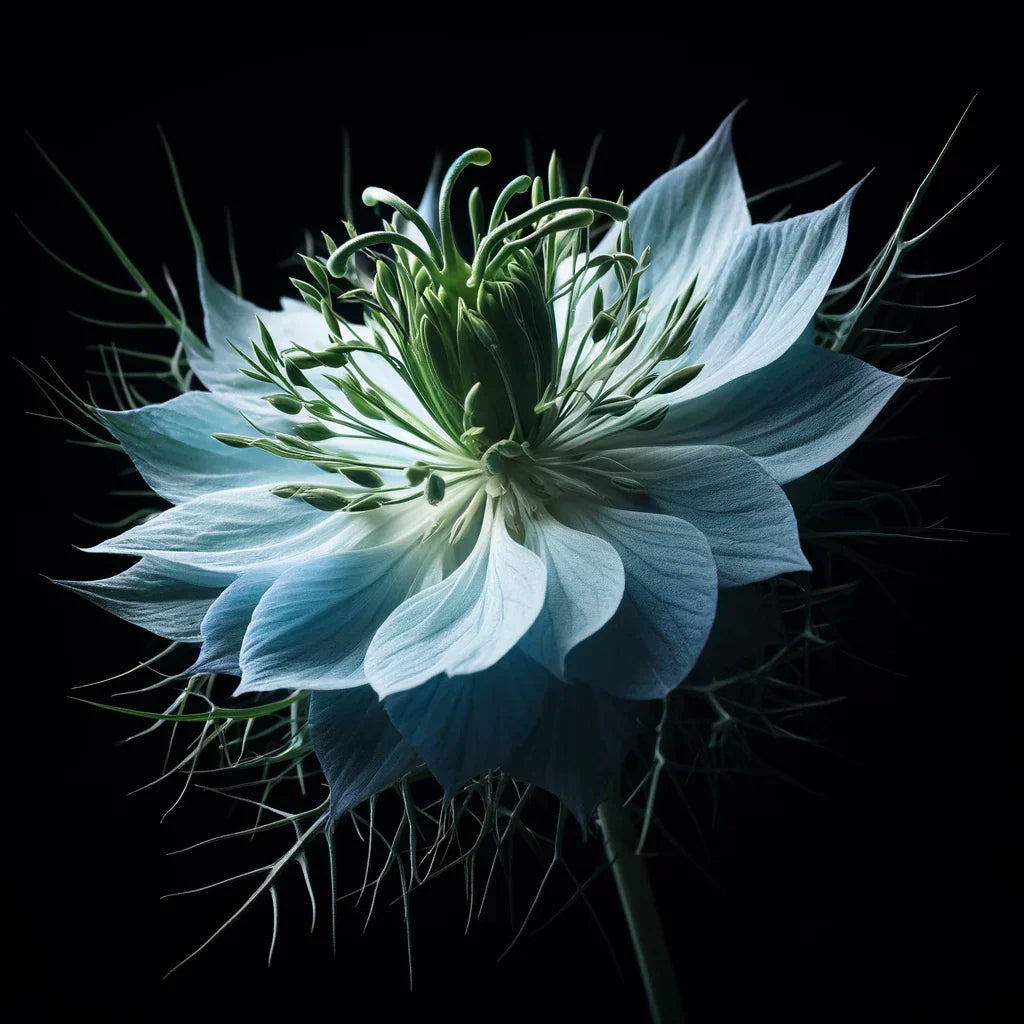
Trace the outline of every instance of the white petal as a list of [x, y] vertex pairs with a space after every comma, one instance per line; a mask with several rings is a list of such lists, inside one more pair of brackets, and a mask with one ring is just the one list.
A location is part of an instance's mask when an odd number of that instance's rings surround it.
[[224, 573], [241, 573], [260, 564], [300, 557], [313, 557], [326, 546], [344, 547], [390, 519], [387, 508], [351, 516], [343, 512], [325, 513], [296, 500], [276, 497], [264, 487], [249, 487], [201, 496], [162, 512], [154, 518], [88, 550], [95, 552], [146, 555], [155, 554], [166, 560]]
[[661, 325], [670, 305], [697, 273], [700, 294], [716, 283], [718, 270], [740, 237], [752, 225], [730, 138], [734, 113], [729, 115], [699, 152], [653, 182], [630, 206], [630, 228], [637, 257], [649, 245], [651, 249], [651, 267], [641, 279], [640, 295], [650, 295], [647, 330], [652, 338]]
[[407, 599], [393, 612], [375, 634], [363, 666], [372, 686], [382, 697], [413, 687], [443, 672], [453, 676], [479, 672], [492, 666], [513, 647], [536, 619], [545, 598], [545, 567], [538, 557], [508, 535], [502, 514], [495, 514], [489, 501], [478, 539], [468, 558], [445, 580]]
[[686, 402], [769, 364], [780, 356], [799, 338], [820, 304], [840, 262], [846, 242], [849, 211], [856, 189], [852, 189], [841, 200], [821, 211], [770, 224], [757, 224], [743, 236], [715, 279], [711, 296], [699, 319], [688, 351], [678, 364], [705, 364], [699, 376], [679, 392], [677, 401]]
[[239, 396], [232, 402], [206, 392], [192, 391], [163, 403], [124, 411], [95, 410], [121, 444], [149, 486], [161, 496], [176, 504], [207, 493], [261, 484], [325, 482], [326, 475], [309, 464], [283, 458], [258, 449], [239, 449], [226, 446], [212, 437], [215, 432], [253, 436], [255, 432], [238, 410], [267, 430], [288, 431], [292, 425], [288, 418], [275, 413], [268, 404]]

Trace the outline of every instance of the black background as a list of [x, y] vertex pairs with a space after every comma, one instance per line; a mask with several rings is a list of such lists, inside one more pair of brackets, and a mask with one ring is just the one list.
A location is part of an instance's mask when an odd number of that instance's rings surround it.
[[[890, 71], [883, 77], [805, 72], [773, 78], [739, 66], [689, 64], [680, 43], [652, 49], [644, 68], [602, 57], [566, 38], [552, 52], [437, 38], [399, 49], [407, 62], [390, 73], [371, 56], [394, 48], [351, 36], [343, 49], [282, 52], [272, 60], [240, 45], [29, 47], [32, 74], [7, 66], [7, 205], [65, 257], [106, 279], [122, 280], [93, 230], [20, 132], [29, 127], [153, 279], [166, 262], [195, 312], [189, 247], [154, 125], [169, 135], [215, 272], [228, 280], [222, 208], [230, 203], [247, 297], [268, 306], [289, 288], [279, 264], [300, 245], [302, 228], [331, 230], [340, 215], [341, 128], [352, 133], [355, 187], [378, 183], [416, 200], [433, 157], [484, 144], [495, 154], [492, 168], [472, 173], [490, 195], [523, 167], [522, 137], [529, 132], [541, 161], [554, 145], [576, 177], [595, 131], [607, 132], [593, 180], [595, 195], [633, 194], [666, 167], [678, 133], [689, 156], [742, 98], [751, 100], [736, 124], [736, 149], [749, 193], [842, 159], [844, 167], [806, 188], [755, 208], [764, 219], [793, 197], [797, 213], [829, 202], [875, 166], [854, 207], [850, 268], [856, 270], [881, 243], [973, 93], [981, 93], [925, 207], [938, 214], [1005, 157], [1002, 115], [1008, 85], [988, 68]], [[463, 933], [464, 903], [458, 879], [424, 891], [414, 904], [415, 994], [408, 995], [400, 908], [386, 908], [361, 936], [361, 915], [342, 903], [337, 957], [322, 922], [311, 937], [299, 877], [288, 887], [275, 965], [265, 968], [270, 916], [264, 904], [170, 981], [159, 980], [232, 906], [226, 894], [160, 902], [160, 895], [232, 872], [236, 854], [226, 847], [188, 858], [164, 855], [226, 823], [224, 807], [199, 799], [158, 822], [177, 789], [124, 794], [159, 771], [160, 750], [113, 746], [132, 723], [67, 700], [69, 687], [116, 672], [158, 648], [152, 640], [40, 577], [95, 578], [121, 566], [77, 551], [102, 535], [73, 517], [114, 518], [128, 510], [103, 495], [117, 474], [116, 459], [64, 444], [61, 427], [22, 415], [41, 401], [11, 361], [6, 372], [7, 553], [14, 562], [4, 712], [6, 893], [16, 913], [5, 929], [20, 961], [11, 993], [25, 1015], [62, 1008], [120, 1019], [273, 1019], [272, 1013], [346, 1015], [440, 1008], [450, 1020], [644, 1016], [643, 999], [611, 885], [602, 879], [593, 897], [623, 964], [622, 983], [596, 931], [579, 907], [495, 964], [512, 933], [500, 912]], [[685, 999], [695, 1020], [989, 1020], [1013, 955], [1001, 933], [1012, 917], [1002, 885], [1013, 810], [1004, 783], [1015, 760], [1016, 678], [1005, 662], [1011, 644], [1012, 538], [979, 535], [966, 544], [892, 546], [891, 603], [869, 587], [844, 626], [852, 651], [903, 674], [881, 673], [849, 658], [831, 662], [824, 690], [849, 695], [820, 728], [828, 751], [784, 751], [778, 762], [817, 794], [771, 782], [737, 785], [698, 857], [714, 881], [678, 860], [656, 861], [653, 873]], [[977, 269], [929, 292], [937, 303], [976, 293], [974, 303], [921, 322], [928, 334], [960, 322], [940, 361], [951, 382], [933, 385], [907, 424], [922, 440], [880, 458], [911, 483], [948, 473], [948, 484], [929, 508], [957, 528], [1010, 530], [1017, 457], [1009, 426], [1020, 380], [1008, 288], [1012, 245]], [[66, 310], [117, 317], [117, 307], [44, 257], [9, 218], [4, 325], [8, 351], [37, 367], [46, 356], [77, 386], [106, 332], [72, 320]], [[950, 269], [1009, 239], [1010, 168], [1005, 167], [914, 261], [911, 270]], [[358, 851], [341, 857], [350, 881], [358, 872]], [[542, 905], [551, 914], [567, 893], [563, 886]]]

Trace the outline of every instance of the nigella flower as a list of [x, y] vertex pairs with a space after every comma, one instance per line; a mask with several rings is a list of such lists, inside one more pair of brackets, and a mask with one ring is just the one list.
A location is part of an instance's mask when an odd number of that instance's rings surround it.
[[69, 586], [159, 635], [200, 646], [192, 671], [239, 676], [238, 691], [310, 691], [311, 738], [330, 785], [332, 819], [424, 763], [448, 791], [494, 767], [553, 792], [581, 819], [594, 811], [633, 738], [642, 702], [666, 696], [693, 670], [713, 626], [719, 592], [809, 568], [783, 485], [834, 459], [861, 434], [902, 381], [858, 359], [813, 345], [812, 322], [842, 257], [854, 190], [822, 211], [753, 226], [733, 155], [729, 118], [696, 156], [659, 178], [629, 206], [570, 192], [555, 160], [547, 179], [516, 178], [487, 213], [476, 189], [469, 198], [469, 248], [454, 240], [452, 191], [465, 169], [490, 161], [484, 149], [464, 153], [416, 210], [391, 192], [367, 188], [363, 202], [395, 211], [382, 230], [327, 243], [329, 259], [306, 258], [310, 279], [295, 282], [305, 302], [285, 299], [281, 311], [260, 310], [213, 280], [196, 239], [205, 345], [165, 309], [165, 320], [180, 327], [191, 369], [206, 389], [137, 409], [95, 412], [152, 488], [173, 506], [92, 550], [140, 557], [134, 566], [110, 579]]

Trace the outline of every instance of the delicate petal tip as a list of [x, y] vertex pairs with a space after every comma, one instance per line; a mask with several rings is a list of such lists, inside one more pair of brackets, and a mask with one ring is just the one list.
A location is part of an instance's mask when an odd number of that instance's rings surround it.
[[885, 372], [857, 358], [810, 344], [796, 344], [778, 359], [757, 372], [738, 379], [695, 400], [674, 406], [652, 439], [666, 445], [722, 444], [741, 449], [754, 458], [780, 485], [801, 477], [838, 456], [859, 438], [904, 383], [904, 378]]
[[369, 687], [362, 686], [346, 690], [314, 691], [310, 696], [309, 723], [314, 751], [328, 782], [330, 798], [330, 819], [332, 824], [353, 807], [394, 784], [422, 763], [422, 758], [397, 732], [376, 695]]
[[164, 402], [125, 410], [93, 410], [131, 459], [146, 483], [158, 494], [175, 505], [201, 495], [241, 487], [290, 481], [317, 481], [323, 474], [311, 466], [295, 464], [259, 449], [230, 447], [218, 441], [213, 435], [252, 432], [246, 417], [259, 420], [266, 429], [289, 430], [292, 421], [274, 412], [267, 404], [239, 395], [229, 401], [205, 391], [190, 391]]
[[200, 624], [208, 609], [231, 579], [184, 569], [156, 559], [143, 558], [132, 567], [110, 578], [88, 581], [51, 580], [57, 585], [89, 600], [98, 606], [124, 620], [164, 638], [181, 642], [198, 643], [201, 639]]
[[780, 221], [754, 225], [744, 234], [721, 269], [693, 335], [685, 363], [701, 363], [705, 367], [698, 377], [680, 392], [675, 404], [686, 404], [738, 378], [753, 373], [775, 361], [797, 342], [822, 302], [842, 258], [847, 238], [849, 213], [857, 186], [853, 187], [838, 200], [821, 210]]

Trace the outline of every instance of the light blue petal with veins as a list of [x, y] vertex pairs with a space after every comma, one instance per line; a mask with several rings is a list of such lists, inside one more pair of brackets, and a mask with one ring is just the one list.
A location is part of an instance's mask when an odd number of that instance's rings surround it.
[[[210, 492], [262, 484], [268, 487], [284, 482], [323, 482], [327, 476], [310, 464], [282, 458], [258, 449], [237, 449], [213, 439], [214, 432], [252, 436], [256, 434], [238, 408], [266, 430], [289, 431], [293, 421], [276, 413], [264, 402], [254, 402], [239, 396], [233, 403], [207, 392], [192, 391], [163, 403], [124, 411], [97, 410], [98, 415], [126, 451], [149, 486], [158, 494], [176, 504]], [[264, 394], [273, 389], [263, 384]]]
[[436, 546], [404, 543], [352, 550], [298, 564], [281, 575], [266, 592], [253, 612], [241, 649], [241, 684], [236, 693], [280, 688], [333, 689], [367, 684], [362, 664], [372, 636], [390, 613], [406, 598], [426, 560], [436, 558]]
[[539, 509], [538, 516], [527, 520], [526, 544], [545, 564], [547, 589], [544, 604], [534, 623], [520, 641], [520, 647], [557, 677], [563, 676], [565, 659], [574, 647], [602, 627], [618, 609], [624, 589], [624, 572], [621, 559], [609, 543], [594, 535], [569, 528], [544, 511]]
[[715, 562], [708, 542], [697, 528], [676, 517], [562, 501], [555, 509], [559, 518], [575, 528], [588, 531], [608, 541], [619, 553], [625, 572], [625, 590], [619, 610], [603, 628], [574, 649], [567, 660], [567, 678], [598, 685], [612, 695], [635, 700], [662, 698], [679, 684], [692, 667], [704, 646], [714, 618], [718, 591]]
[[353, 542], [369, 529], [375, 513], [347, 516], [344, 512], [324, 513], [300, 501], [282, 499], [273, 495], [264, 487], [249, 487], [204, 495], [166, 510], [152, 519], [90, 549], [94, 552], [143, 555], [154, 554], [168, 560], [217, 572], [238, 574], [264, 563], [295, 558], [306, 558], [325, 545]]
[[468, 558], [445, 580], [408, 598], [384, 622], [369, 645], [364, 668], [372, 686], [383, 697], [415, 686], [441, 673], [461, 675], [483, 671], [493, 665], [515, 645], [537, 617], [545, 598], [545, 567], [539, 558], [508, 535], [502, 514], [494, 515], [489, 502], [477, 541]]
[[647, 435], [654, 444], [690, 444], [719, 443], [742, 449], [757, 460], [776, 481], [786, 483], [808, 473], [841, 454], [863, 433], [903, 382], [903, 378], [882, 371], [861, 360], [811, 345], [799, 344], [766, 367], [696, 399], [674, 405], [659, 428]]
[[144, 558], [132, 567], [110, 578], [92, 581], [53, 581], [85, 597], [106, 610], [161, 637], [184, 642], [200, 642], [200, 624], [209, 607], [234, 578], [230, 575], [206, 573], [155, 558]]
[[836, 203], [820, 211], [775, 223], [755, 225], [745, 233], [715, 278], [709, 300], [701, 314], [684, 358], [666, 366], [704, 363], [704, 370], [677, 395], [676, 402], [685, 402], [765, 366], [781, 356], [798, 339], [822, 301], [842, 257], [846, 241], [848, 217], [856, 187]]
[[708, 541], [716, 561], [719, 587], [734, 586], [765, 580], [786, 572], [811, 569], [801, 550], [795, 513], [780, 486], [753, 458], [736, 448], [713, 445], [679, 447], [654, 447], [612, 450], [606, 453], [626, 466], [624, 474], [642, 484], [647, 500], [637, 499], [643, 509], [677, 516], [697, 527]]
[[196, 672], [215, 672], [240, 676], [239, 656], [244, 636], [256, 607], [262, 597], [283, 571], [284, 566], [279, 564], [250, 570], [231, 583], [210, 607], [202, 621], [201, 627], [202, 645], [199, 656], [191, 671]]

